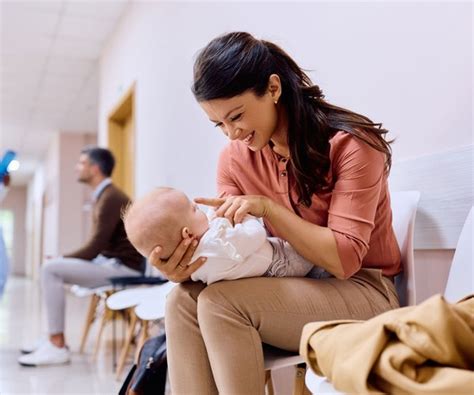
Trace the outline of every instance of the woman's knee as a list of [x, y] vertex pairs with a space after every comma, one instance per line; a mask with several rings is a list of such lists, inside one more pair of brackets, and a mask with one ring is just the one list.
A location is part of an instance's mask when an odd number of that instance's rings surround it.
[[233, 286], [233, 282], [225, 281], [221, 281], [208, 286], [200, 293], [197, 303], [197, 310], [199, 322], [204, 324], [204, 321], [212, 321], [215, 319], [220, 320], [224, 317], [232, 317], [242, 319], [243, 315], [240, 308], [241, 300], [240, 302], [238, 287], [237, 288]]
[[175, 317], [184, 313], [191, 314], [196, 312], [196, 305], [198, 296], [205, 285], [201, 283], [186, 282], [178, 285], [173, 288], [167, 296], [165, 305], [166, 307], [165, 317], [172, 319]]

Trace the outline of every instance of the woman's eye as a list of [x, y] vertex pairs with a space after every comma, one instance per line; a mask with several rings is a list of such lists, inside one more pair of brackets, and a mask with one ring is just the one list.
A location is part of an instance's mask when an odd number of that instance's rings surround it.
[[229, 119], [233, 122], [241, 118], [242, 114], [242, 113], [238, 114], [233, 117]]
[[218, 123], [217, 123], [213, 126], [218, 127], [222, 127], [222, 123], [220, 122]]

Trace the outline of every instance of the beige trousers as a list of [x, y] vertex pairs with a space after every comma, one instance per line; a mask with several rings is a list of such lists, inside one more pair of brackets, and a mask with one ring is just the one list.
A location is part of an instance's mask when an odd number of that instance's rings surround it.
[[348, 280], [339, 280], [335, 278], [316, 279], [306, 278], [276, 278], [262, 277], [218, 282], [208, 286], [198, 282], [186, 282], [176, 287], [167, 298], [166, 316], [167, 350], [172, 395], [203, 395], [208, 394], [241, 395], [264, 394], [264, 370], [262, 342], [291, 351], [298, 351], [302, 328], [307, 322], [338, 319], [367, 319], [398, 306], [398, 299], [393, 282], [381, 275], [381, 270], [363, 269]]

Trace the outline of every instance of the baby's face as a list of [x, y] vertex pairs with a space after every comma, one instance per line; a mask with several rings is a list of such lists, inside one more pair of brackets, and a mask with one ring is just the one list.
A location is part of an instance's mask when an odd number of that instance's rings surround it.
[[185, 226], [193, 236], [201, 237], [209, 228], [209, 222], [207, 217], [205, 213], [201, 210], [197, 204], [189, 200], [187, 196], [183, 193], [179, 191], [174, 191], [176, 194], [176, 205], [175, 209], [181, 211], [184, 219]]

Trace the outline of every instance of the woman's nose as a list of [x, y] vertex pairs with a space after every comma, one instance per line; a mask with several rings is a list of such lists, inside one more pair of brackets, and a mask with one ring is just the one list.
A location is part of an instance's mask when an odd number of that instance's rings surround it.
[[236, 129], [229, 129], [229, 131], [227, 135], [228, 136], [230, 140], [235, 140], [239, 138], [242, 132], [242, 129], [238, 128], [234, 128]]

